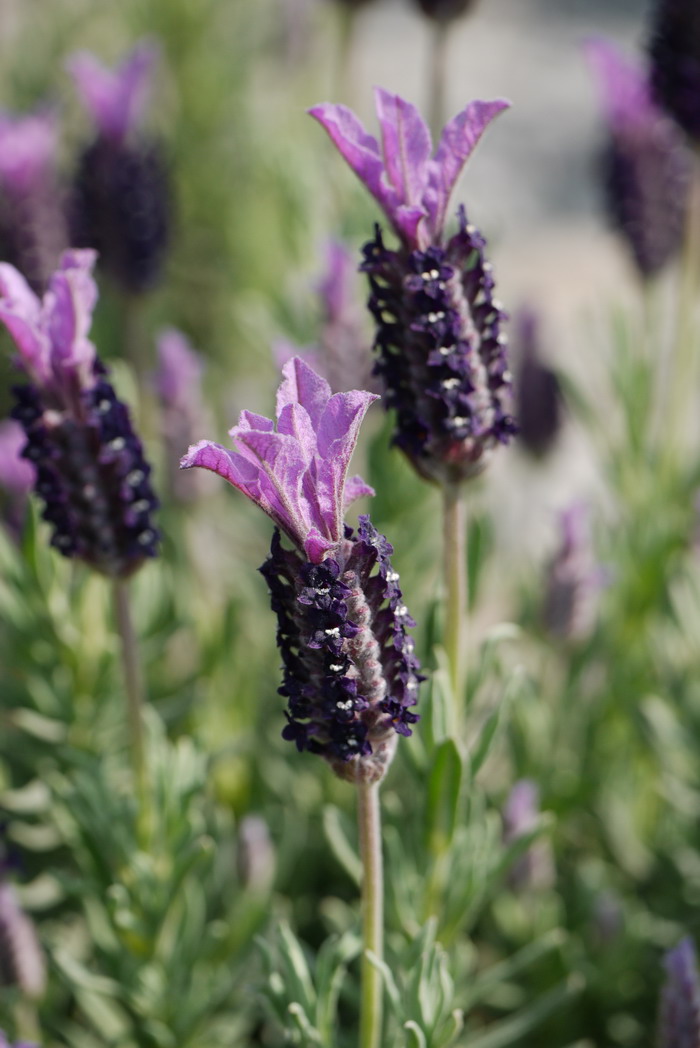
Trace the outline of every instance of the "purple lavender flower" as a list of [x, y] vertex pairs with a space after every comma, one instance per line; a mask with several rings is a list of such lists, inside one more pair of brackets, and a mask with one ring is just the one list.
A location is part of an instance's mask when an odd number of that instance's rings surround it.
[[187, 501], [197, 497], [202, 487], [197, 481], [209, 479], [200, 474], [184, 474], [179, 468], [182, 447], [192, 442], [196, 433], [209, 424], [209, 414], [204, 403], [201, 384], [204, 362], [201, 356], [192, 347], [184, 334], [173, 328], [161, 330], [156, 341], [158, 365], [154, 378], [155, 389], [161, 406], [161, 429], [166, 459], [166, 469], [169, 492], [178, 500]]
[[12, 419], [0, 421], [0, 489], [5, 494], [0, 501], [3, 506], [5, 522], [13, 535], [19, 538], [24, 518], [27, 498], [36, 481], [36, 471], [33, 465], [21, 454], [27, 442], [21, 426]]
[[604, 155], [605, 188], [607, 205], [612, 221], [622, 231], [641, 276], [652, 277], [679, 251], [682, 240], [691, 170], [691, 156], [678, 129], [652, 99], [651, 88], [646, 75], [626, 60], [612, 43], [602, 39], [589, 41], [587, 55], [600, 83], [609, 136]]
[[114, 71], [107, 69], [91, 54], [83, 52], [73, 55], [68, 64], [78, 92], [95, 125], [96, 138], [83, 154], [75, 179], [71, 209], [71, 239], [76, 246], [97, 248], [101, 264], [128, 292], [138, 293], [149, 289], [160, 276], [169, 237], [169, 192], [167, 171], [160, 144], [142, 131], [142, 124], [158, 50], [151, 42], [141, 41]]
[[700, 143], [700, 8], [695, 0], [656, 0], [649, 49], [652, 67], [651, 83], [655, 98], [671, 115], [691, 139]]
[[238, 830], [237, 869], [240, 882], [246, 890], [262, 895], [266, 894], [271, 888], [274, 880], [276, 863], [275, 852], [267, 823], [261, 816], [250, 814], [242, 819]]
[[0, 1030], [0, 1048], [36, 1048], [36, 1045], [24, 1041], [20, 1042], [10, 1042], [7, 1037], [4, 1031]]
[[485, 242], [460, 208], [458, 232], [444, 242], [444, 227], [451, 193], [464, 165], [490, 121], [509, 105], [505, 101], [473, 102], [446, 126], [434, 155], [429, 130], [414, 107], [396, 95], [378, 89], [375, 101], [382, 133], [382, 148], [345, 106], [322, 104], [309, 111], [322, 124], [346, 161], [382, 207], [401, 243], [397, 251], [386, 247], [378, 225], [374, 240], [365, 245], [362, 269], [368, 274], [371, 290], [369, 306], [377, 325], [375, 347], [379, 357], [375, 368], [386, 390], [386, 406], [397, 411], [394, 440], [422, 476], [435, 481], [458, 481], [482, 471], [494, 446], [508, 441], [516, 428], [507, 406], [512, 382], [505, 355], [506, 337], [500, 329], [506, 316], [495, 296], [490, 264], [483, 258]]
[[[505, 804], [503, 812], [503, 840], [505, 845], [509, 845], [536, 829], [540, 817], [539, 790], [535, 782], [529, 779], [521, 779], [514, 784]], [[535, 841], [515, 862], [508, 875], [509, 884], [515, 892], [533, 888], [543, 888], [550, 887], [554, 877], [551, 850], [545, 841]]]
[[23, 426], [27, 442], [22, 454], [36, 467], [36, 491], [44, 503], [43, 517], [53, 526], [52, 544], [64, 555], [81, 558], [106, 575], [124, 577], [136, 570], [145, 558], [156, 555], [157, 533], [150, 520], [157, 503], [149, 481], [150, 468], [144, 460], [141, 444], [133, 432], [128, 411], [117, 398], [88, 334], [98, 291], [91, 274], [95, 258], [94, 251], [65, 252], [42, 301], [37, 297], [15, 267], [0, 262], [0, 320], [10, 332], [29, 382], [14, 389], [16, 405], [11, 415]]
[[520, 443], [528, 452], [536, 457], [543, 457], [553, 448], [562, 425], [562, 397], [559, 381], [556, 374], [543, 360], [541, 355], [537, 316], [531, 309], [522, 309], [518, 315], [516, 340], [520, 358], [515, 390], [516, 410], [518, 421]]
[[682, 940], [677, 947], [667, 953], [664, 959], [664, 964], [667, 974], [667, 979], [661, 994], [657, 1048], [696, 1048], [700, 1042], [700, 987], [693, 941], [689, 937]]
[[0, 884], [0, 984], [17, 987], [25, 997], [40, 998], [44, 992], [46, 980], [45, 962], [43, 952], [38, 940], [34, 924], [21, 908], [12, 884], [3, 880]]
[[357, 270], [351, 253], [345, 245], [337, 241], [330, 241], [326, 254], [326, 268], [316, 287], [320, 299], [321, 319], [318, 344], [308, 349], [303, 349], [285, 340], [279, 340], [274, 348], [275, 355], [280, 367], [294, 356], [301, 356], [328, 381], [333, 393], [360, 388], [373, 388], [372, 364], [369, 340], [365, 335], [357, 291]]
[[[258, 505], [277, 525], [269, 558], [260, 569], [268, 584], [278, 623], [278, 642], [284, 663], [284, 679], [280, 693], [288, 700], [287, 725], [282, 735], [304, 749], [325, 756], [338, 775], [349, 780], [375, 781], [382, 777], [395, 749], [396, 733], [408, 736], [417, 717], [411, 710], [418, 698], [419, 666], [407, 628], [414, 624], [402, 599], [397, 575], [390, 562], [392, 547], [364, 515], [356, 533], [342, 521], [346, 507], [359, 496], [374, 493], [360, 477], [346, 478], [364, 414], [376, 395], [358, 390], [332, 395], [328, 384], [298, 357], [286, 364], [277, 397], [277, 422], [244, 410], [231, 432], [236, 451], [205, 440], [193, 446], [182, 460], [183, 469], [198, 465], [216, 472]], [[282, 546], [280, 530], [293, 542], [293, 550]]]
[[34, 289], [43, 290], [62, 250], [67, 246], [67, 234], [56, 170], [56, 154], [58, 142], [58, 125], [55, 113], [45, 110], [23, 117], [0, 113], [0, 254], [21, 270]]
[[595, 561], [590, 530], [588, 509], [583, 503], [575, 503], [560, 514], [560, 545], [549, 565], [543, 615], [545, 627], [551, 635], [559, 639], [576, 642], [585, 639], [593, 630], [597, 616], [600, 591], [605, 583], [605, 573]]

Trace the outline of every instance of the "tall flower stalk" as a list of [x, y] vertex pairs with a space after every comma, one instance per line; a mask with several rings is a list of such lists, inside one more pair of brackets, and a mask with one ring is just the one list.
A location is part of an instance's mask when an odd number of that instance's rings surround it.
[[[321, 755], [339, 777], [357, 786], [359, 833], [364, 874], [362, 894], [364, 948], [360, 1048], [379, 1048], [382, 1028], [382, 992], [379, 974], [367, 951], [381, 959], [383, 931], [382, 908], [383, 888], [378, 787], [394, 756], [398, 735], [411, 735], [420, 676], [409, 628], [414, 624], [403, 601], [398, 575], [391, 565], [392, 547], [364, 515], [355, 531], [343, 522], [344, 511], [358, 496], [374, 494], [360, 477], [347, 478], [349, 465], [364, 414], [376, 395], [358, 390], [332, 395], [328, 383], [300, 358], [293, 358], [283, 369], [284, 379], [277, 394], [277, 422], [245, 410], [231, 432], [235, 451], [206, 440], [192, 446], [182, 461], [183, 468], [202, 467], [217, 473], [259, 506], [276, 524], [270, 555], [261, 568], [278, 622], [277, 641], [283, 664], [283, 682], [279, 692], [288, 701], [283, 736], [300, 750]], [[283, 546], [282, 535], [292, 544]]]
[[450, 198], [463, 167], [489, 123], [509, 105], [504, 101], [474, 101], [445, 126], [434, 154], [430, 133], [414, 105], [381, 89], [375, 95], [381, 134], [381, 146], [346, 106], [321, 104], [309, 111], [321, 123], [345, 160], [379, 203], [400, 243], [397, 249], [386, 246], [380, 226], [364, 249], [363, 270], [368, 274], [371, 292], [369, 306], [376, 323], [376, 370], [385, 388], [385, 406], [395, 411], [394, 443], [402, 450], [420, 476], [442, 487], [445, 543], [446, 645], [455, 704], [455, 723], [459, 723], [464, 675], [466, 592], [464, 482], [484, 470], [496, 445], [507, 442], [517, 429], [510, 413], [511, 377], [506, 356], [507, 339], [501, 328], [507, 317], [494, 294], [492, 268], [484, 256], [485, 241], [460, 208], [457, 231], [448, 239], [444, 233]]

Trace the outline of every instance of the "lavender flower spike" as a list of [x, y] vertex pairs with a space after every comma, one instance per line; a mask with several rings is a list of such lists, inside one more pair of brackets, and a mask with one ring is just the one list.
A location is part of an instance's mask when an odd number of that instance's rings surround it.
[[15, 388], [16, 405], [11, 414], [23, 426], [27, 440], [22, 454], [36, 466], [36, 492], [44, 502], [44, 517], [53, 527], [52, 544], [65, 555], [81, 558], [106, 575], [124, 577], [136, 570], [146, 557], [156, 555], [157, 534], [150, 520], [156, 504], [140, 442], [134, 434], [126, 407], [118, 400], [88, 335], [98, 290], [90, 273], [96, 256], [90, 251], [65, 251], [42, 301], [34, 294], [20, 273], [7, 263], [0, 263], [0, 320], [12, 336], [29, 383]]
[[144, 40], [137, 44], [114, 71], [106, 67], [89, 52], [77, 52], [68, 59], [67, 66], [83, 102], [103, 137], [120, 143], [133, 128], [140, 123], [147, 103], [154, 68], [158, 58], [158, 48], [152, 41]]
[[658, 1048], [696, 1048], [700, 1041], [700, 982], [698, 974], [694, 947], [691, 938], [685, 938], [672, 950], [665, 955], [664, 963], [667, 973], [667, 979], [662, 991], [660, 1004], [658, 1038]]
[[656, 0], [652, 21], [649, 51], [652, 67], [652, 84], [655, 98], [674, 119], [696, 145], [700, 142], [700, 7], [695, 0]]
[[375, 99], [382, 135], [382, 148], [345, 106], [320, 105], [309, 111], [324, 127], [347, 162], [379, 202], [401, 242], [398, 251], [387, 248], [378, 225], [374, 239], [365, 246], [362, 270], [368, 274], [371, 291], [369, 307], [377, 325], [375, 373], [379, 374], [386, 390], [385, 406], [396, 411], [395, 441], [422, 477], [441, 483], [456, 483], [483, 470], [494, 447], [507, 442], [517, 429], [508, 408], [512, 382], [505, 351], [507, 339], [501, 328], [507, 316], [495, 296], [492, 268], [483, 255], [485, 242], [460, 208], [458, 231], [445, 243], [444, 226], [450, 197], [462, 169], [489, 122], [509, 105], [506, 101], [472, 102], [446, 126], [433, 156], [429, 130], [412, 104], [379, 89]]
[[325, 129], [345, 160], [379, 203], [397, 234], [410, 250], [424, 250], [441, 239], [449, 201], [462, 169], [489, 123], [511, 103], [504, 100], [474, 101], [445, 126], [434, 156], [429, 129], [414, 106], [398, 96], [379, 88], [375, 92], [375, 103], [381, 130], [381, 148], [375, 138], [367, 132], [353, 112], [343, 105], [319, 104], [308, 111]]
[[342, 521], [345, 507], [360, 495], [374, 493], [358, 476], [347, 480], [349, 462], [365, 412], [375, 396], [364, 391], [331, 394], [329, 385], [298, 357], [286, 363], [277, 399], [277, 423], [245, 410], [231, 432], [237, 451], [205, 440], [192, 447], [182, 461], [182, 467], [202, 466], [219, 474], [259, 506], [291, 540], [295, 549], [285, 549], [276, 530], [270, 556], [261, 570], [269, 586], [273, 608], [278, 618], [278, 643], [285, 668], [281, 693], [288, 701], [287, 726], [282, 734], [298, 747], [325, 757], [339, 776], [350, 781], [379, 781], [395, 751], [396, 734], [410, 735], [420, 679], [419, 666], [407, 628], [413, 625], [390, 561], [392, 547], [362, 515], [357, 534]]
[[645, 278], [653, 276], [679, 251], [682, 239], [691, 171], [691, 158], [680, 131], [652, 98], [650, 84], [646, 74], [627, 61], [612, 43], [602, 38], [588, 41], [586, 49], [588, 59], [600, 83], [603, 105], [609, 133], [604, 155], [605, 192], [610, 216], [626, 238], [640, 274]]

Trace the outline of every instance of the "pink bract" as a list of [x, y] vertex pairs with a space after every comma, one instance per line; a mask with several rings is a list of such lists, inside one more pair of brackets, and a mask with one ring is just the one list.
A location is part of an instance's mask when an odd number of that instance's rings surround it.
[[58, 123], [55, 113], [45, 110], [21, 118], [0, 112], [0, 184], [7, 192], [24, 194], [53, 171], [58, 141]]
[[24, 277], [11, 265], [0, 262], [0, 320], [7, 328], [19, 353], [22, 365], [33, 380], [44, 389], [62, 389], [67, 382], [77, 378], [80, 388], [90, 388], [94, 383], [92, 369], [95, 358], [95, 347], [88, 337], [97, 296], [97, 289], [91, 273], [96, 257], [93, 250], [71, 250], [64, 253], [42, 300], [32, 291]]
[[311, 108], [309, 112], [324, 128], [350, 167], [378, 201], [400, 237], [410, 249], [424, 249], [441, 238], [450, 198], [463, 167], [489, 123], [510, 104], [506, 100], [473, 101], [445, 126], [434, 155], [429, 130], [415, 106], [398, 96], [379, 88], [375, 92], [375, 103], [381, 131], [381, 146], [366, 130], [355, 114], [345, 106], [326, 103]]
[[276, 424], [270, 419], [245, 410], [241, 413], [238, 425], [230, 430], [236, 451], [206, 440], [193, 445], [181, 461], [181, 468], [200, 466], [220, 475], [259, 506], [314, 563], [319, 563], [336, 548], [343, 538], [343, 513], [352, 500], [374, 492], [360, 477], [347, 478], [350, 460], [366, 410], [377, 397], [369, 392], [354, 391], [332, 395], [328, 383], [300, 358], [295, 357], [283, 367], [284, 379], [277, 393]]

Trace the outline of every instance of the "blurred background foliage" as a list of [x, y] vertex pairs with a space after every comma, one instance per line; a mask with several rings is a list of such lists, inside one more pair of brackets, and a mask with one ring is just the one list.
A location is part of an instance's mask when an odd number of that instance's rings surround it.
[[[520, 448], [473, 488], [469, 531], [471, 623], [467, 750], [461, 753], [446, 730], [446, 678], [436, 645], [440, 638], [438, 498], [388, 446], [390, 428], [379, 410], [368, 419], [357, 463], [376, 489], [372, 521], [390, 537], [430, 678], [423, 689], [419, 730], [400, 750], [384, 790], [388, 879], [387, 1046], [647, 1046], [655, 1021], [662, 952], [697, 929], [700, 892], [698, 757], [700, 743], [700, 571], [697, 548], [698, 435], [695, 417], [672, 444], [660, 391], [676, 318], [674, 274], [662, 277], [649, 305], [628, 273], [593, 306], [573, 308], [555, 273], [582, 245], [573, 226], [561, 261], [547, 232], [549, 297], [535, 302], [555, 333], [566, 305], [567, 327], [556, 361], [567, 403], [564, 431], [551, 455], [533, 463]], [[206, 1048], [291, 1044], [352, 1045], [357, 999], [358, 865], [351, 792], [318, 761], [283, 742], [278, 660], [265, 586], [254, 570], [266, 556], [269, 533], [245, 501], [214, 481], [187, 502], [163, 495], [163, 554], [135, 579], [134, 605], [149, 694], [149, 804], [139, 816], [131, 787], [118, 654], [106, 584], [47, 550], [45, 527], [30, 509], [20, 540], [0, 532], [0, 805], [10, 849], [21, 855], [16, 885], [48, 956], [48, 989], [33, 1014], [14, 988], [0, 989], [0, 1023], [10, 1034], [74, 1048]], [[214, 421], [204, 436], [221, 440], [242, 407], [269, 413], [278, 370], [271, 346], [281, 336], [305, 345], [317, 340], [319, 307], [314, 293], [327, 237], [340, 235], [356, 251], [378, 217], [303, 111], [320, 97], [367, 105], [363, 51], [344, 55], [340, 5], [324, 0], [127, 0], [116, 6], [85, 0], [4, 0], [0, 13], [0, 106], [23, 113], [49, 100], [63, 123], [61, 167], [67, 180], [89, 132], [64, 67], [68, 54], [85, 47], [112, 65], [143, 35], [156, 38], [162, 51], [148, 129], [162, 141], [172, 178], [173, 233], [163, 281], [127, 309], [119, 287], [103, 281], [93, 337], [141, 426], [163, 492], [167, 473], [152, 382], [156, 331], [165, 324], [181, 328], [206, 358], [204, 385]], [[547, 569], [557, 554], [556, 513], [575, 497], [589, 503], [590, 556], [563, 599], [592, 601], [583, 631], [546, 628]], [[535, 286], [517, 271], [524, 258], [509, 251], [508, 206], [490, 203], [496, 270], [503, 251], [502, 298], [515, 307]], [[536, 783], [540, 801], [524, 831], [504, 840], [502, 811], [516, 781]], [[611, 5], [599, 16], [642, 35], [635, 6]], [[387, 3], [372, 32], [419, 15]], [[13, 370], [3, 354], [0, 403], [6, 410]], [[357, 42], [367, 44], [372, 4], [358, 12]], [[495, 54], [505, 0], [488, 32]], [[475, 183], [478, 202], [487, 198], [485, 167]], [[529, 2], [533, 37], [544, 13]], [[373, 53], [392, 48], [392, 40], [378, 38]], [[578, 32], [581, 7], [568, 11]], [[473, 83], [467, 96], [493, 89]]]

